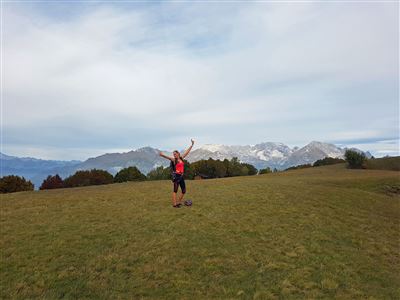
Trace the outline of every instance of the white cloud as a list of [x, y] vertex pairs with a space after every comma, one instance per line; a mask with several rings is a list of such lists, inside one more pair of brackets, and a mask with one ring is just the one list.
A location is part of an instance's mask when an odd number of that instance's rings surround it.
[[[7, 3], [4, 10], [4, 60], [3, 124], [5, 131], [5, 150], [13, 151], [23, 143], [25, 131], [36, 139], [35, 145], [29, 144], [25, 148], [70, 147], [83, 154], [94, 146], [73, 143], [84, 143], [76, 135], [85, 135], [103, 151], [107, 149], [124, 149], [152, 144], [161, 148], [178, 148], [191, 136], [197, 136], [206, 142], [241, 144], [273, 140], [303, 144], [311, 140], [345, 140], [394, 135], [398, 122], [398, 85], [398, 14], [394, 4], [345, 4], [299, 3], [295, 5], [270, 3], [230, 5], [197, 3], [192, 5], [173, 3], [137, 8], [134, 4], [127, 9], [117, 5], [92, 5], [69, 18], [57, 19], [32, 9]], [[49, 151], [43, 150], [43, 156], [55, 158]], [[55, 138], [59, 131], [66, 138]]]

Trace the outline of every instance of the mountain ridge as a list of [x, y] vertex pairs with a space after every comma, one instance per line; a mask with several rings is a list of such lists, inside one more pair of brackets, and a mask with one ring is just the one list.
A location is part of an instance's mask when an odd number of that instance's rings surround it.
[[[73, 161], [45, 160], [27, 157], [21, 158], [0, 153], [1, 167], [2, 175], [19, 175], [33, 181], [37, 188], [48, 175], [57, 173], [63, 177], [69, 176], [79, 170], [86, 170], [95, 168], [107, 170], [114, 175], [123, 168], [134, 166], [138, 167], [140, 171], [146, 174], [151, 170], [159, 166], [168, 166], [169, 162], [158, 155], [158, 149], [147, 146], [121, 153], [106, 153], [96, 157], [91, 157], [84, 161]], [[222, 160], [237, 157], [240, 161], [254, 165], [258, 169], [269, 167], [280, 170], [301, 164], [312, 163], [319, 159], [327, 157], [334, 157], [343, 158], [347, 148], [341, 148], [332, 144], [317, 141], [313, 141], [302, 147], [290, 147], [282, 143], [268, 142], [264, 142], [253, 145], [238, 145], [206, 144], [195, 147], [187, 158], [189, 162], [193, 162], [203, 159], [213, 158]], [[369, 152], [365, 152], [368, 158], [372, 156]], [[168, 150], [163, 152], [172, 155]], [[359, 152], [364, 152], [358, 149], [353, 149]]]

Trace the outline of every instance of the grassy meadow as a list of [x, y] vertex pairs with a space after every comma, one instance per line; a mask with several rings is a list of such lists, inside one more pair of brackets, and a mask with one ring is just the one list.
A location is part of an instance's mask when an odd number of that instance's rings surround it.
[[87, 299], [135, 299], [139, 298], [198, 299], [299, 299], [303, 298], [374, 299], [400, 299], [400, 293], [400, 195], [400, 173], [395, 171], [365, 170], [348, 170], [342, 164], [255, 176], [193, 181], [187, 181], [188, 197], [194, 203], [192, 207], [172, 208], [170, 197], [172, 186], [170, 181], [126, 183], [80, 188], [25, 192], [1, 195], [1, 225], [0, 298]]
[[391, 170], [396, 171], [400, 171], [400, 159], [399, 155], [394, 157], [387, 157], [372, 159], [368, 159], [365, 164], [365, 168], [370, 169]]

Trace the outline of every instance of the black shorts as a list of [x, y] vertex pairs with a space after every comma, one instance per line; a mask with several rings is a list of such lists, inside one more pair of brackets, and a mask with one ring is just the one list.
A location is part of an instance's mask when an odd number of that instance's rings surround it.
[[172, 180], [174, 185], [173, 189], [174, 193], [177, 193], [178, 191], [179, 185], [181, 188], [181, 190], [183, 194], [186, 193], [186, 188], [184, 179], [182, 175], [175, 173], [173, 174], [173, 178]]

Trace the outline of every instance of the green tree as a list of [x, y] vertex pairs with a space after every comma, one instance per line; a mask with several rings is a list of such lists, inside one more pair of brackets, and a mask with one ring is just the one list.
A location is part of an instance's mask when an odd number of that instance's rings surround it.
[[194, 169], [193, 169], [192, 165], [189, 161], [185, 160], [184, 161], [184, 178], [187, 179], [194, 179], [195, 173]]
[[167, 180], [171, 178], [171, 171], [169, 167], [166, 167], [160, 166], [150, 171], [147, 175], [147, 179], [152, 180]]
[[211, 159], [210, 157], [208, 160], [202, 160], [195, 162], [191, 164], [193, 173], [193, 175], [198, 174], [205, 175], [210, 178], [218, 178], [225, 177], [226, 175], [226, 167], [223, 161]]
[[[285, 168], [285, 171], [294, 170], [301, 169], [310, 168], [313, 166], [310, 164], [301, 164], [303, 165], [299, 165], [287, 168], [286, 170]], [[275, 169], [274, 172], [276, 172]]]
[[192, 163], [192, 167], [194, 174], [199, 175], [204, 175], [210, 178], [217, 178], [237, 176], [257, 175], [257, 169], [253, 165], [245, 163], [240, 163], [236, 157], [230, 160], [224, 159], [223, 161], [210, 158], [207, 160], [202, 160]]
[[263, 174], [272, 173], [272, 172], [271, 168], [268, 167], [264, 169], [260, 169], [259, 174]]
[[363, 168], [366, 161], [366, 157], [364, 153], [360, 153], [356, 151], [352, 150], [346, 150], [345, 154], [345, 158], [348, 164], [348, 167], [356, 169]]
[[340, 163], [344, 163], [346, 161], [344, 160], [339, 158], [325, 157], [325, 158], [318, 160], [315, 162], [314, 162], [313, 166], [316, 167], [326, 165], [331, 165]]
[[216, 178], [221, 178], [226, 177], [227, 173], [227, 170], [225, 164], [222, 162], [224, 161], [216, 160], [213, 163], [213, 167], [214, 173]]
[[240, 175], [241, 176], [245, 176], [249, 175], [248, 172], [249, 174], [249, 170], [246, 166], [242, 165], [241, 164]]
[[227, 171], [227, 175], [230, 177], [236, 176], [240, 176], [242, 174], [242, 170], [241, 165], [237, 157], [233, 157], [229, 162], [229, 165]]
[[104, 170], [94, 169], [90, 170], [84, 170], [78, 171], [74, 174], [68, 177], [64, 181], [64, 187], [75, 187], [84, 186], [97, 185], [108, 184], [113, 183], [113, 175], [108, 172]]
[[29, 191], [34, 190], [34, 186], [31, 181], [28, 181], [23, 177], [12, 175], [8, 175], [10, 176], [5, 176], [0, 178], [0, 193], [10, 193], [24, 191]]
[[64, 188], [64, 183], [60, 176], [57, 174], [54, 176], [49, 175], [45, 180], [44, 180], [39, 189], [41, 190], [50, 189]]
[[114, 182], [118, 182], [137, 181], [142, 181], [146, 180], [146, 176], [140, 172], [140, 171], [137, 167], [133, 166], [130, 167], [122, 169], [115, 175]]
[[108, 184], [113, 183], [113, 179], [114, 179], [113, 175], [108, 172], [104, 170], [96, 169], [92, 169], [90, 172], [90, 185], [97, 185]]
[[256, 175], [258, 172], [256, 168], [252, 165], [247, 163], [242, 163], [242, 165], [246, 167], [248, 171], [248, 174], [246, 175]]
[[91, 185], [90, 182], [90, 171], [88, 170], [80, 170], [82, 171], [78, 171], [74, 174], [64, 179], [64, 186], [67, 187], [72, 187], [87, 186]]
[[211, 173], [208, 167], [207, 161], [205, 160], [199, 160], [201, 161], [197, 161], [191, 164], [193, 170], [196, 175], [200, 174], [205, 175], [209, 177]]

